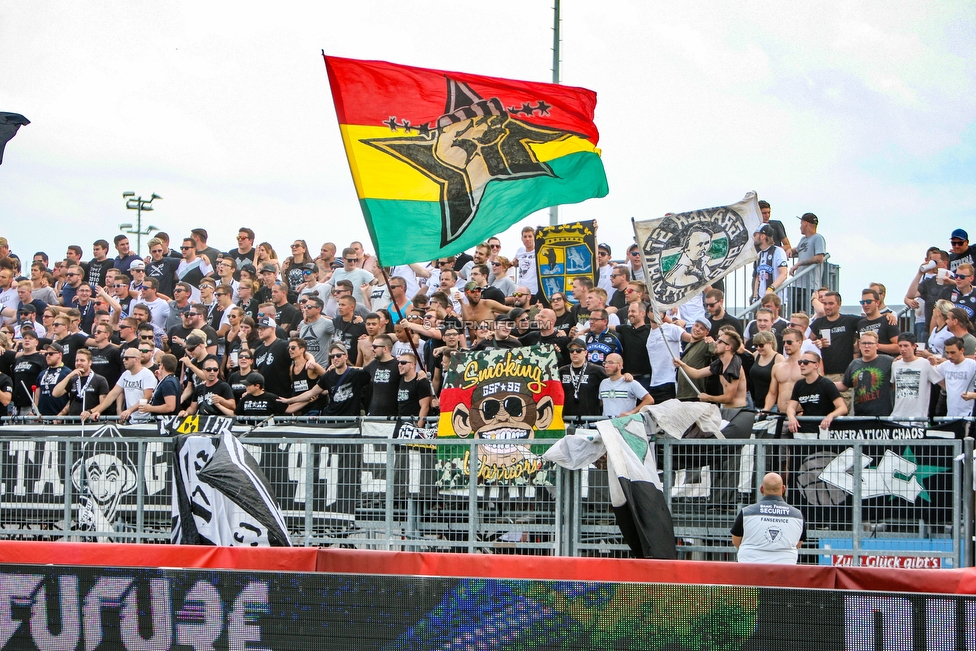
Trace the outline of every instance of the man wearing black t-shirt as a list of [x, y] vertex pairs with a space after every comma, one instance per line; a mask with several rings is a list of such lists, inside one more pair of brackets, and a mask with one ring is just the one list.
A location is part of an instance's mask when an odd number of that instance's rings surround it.
[[773, 240], [775, 245], [781, 247], [785, 250], [792, 248], [786, 232], [784, 224], [778, 220], [770, 220], [771, 208], [769, 203], [762, 199], [759, 204], [763, 222], [771, 227], [773, 232]]
[[581, 416], [602, 415], [602, 410], [599, 398], [599, 390], [602, 380], [608, 377], [606, 371], [600, 366], [586, 362], [586, 344], [582, 339], [578, 338], [570, 342], [568, 347], [571, 363], [560, 368], [559, 372], [564, 391], [564, 403], [563, 412], [565, 416]]
[[[811, 333], [810, 338], [821, 351], [825, 376], [832, 381], [840, 381], [854, 357], [855, 346], [857, 339], [857, 326], [861, 316], [839, 314], [842, 297], [838, 292], [827, 292], [822, 301], [825, 315], [814, 320], [810, 325]], [[844, 391], [841, 395], [849, 402], [850, 391]]]
[[262, 417], [277, 414], [283, 414], [285, 410], [284, 404], [280, 401], [278, 396], [264, 390], [264, 377], [259, 373], [248, 374], [242, 381], [245, 386], [245, 392], [235, 410], [236, 415], [247, 417]]
[[878, 336], [878, 352], [883, 354], [897, 356], [899, 353], [897, 339], [900, 332], [898, 327], [890, 324], [886, 316], [880, 313], [880, 295], [874, 289], [864, 289], [862, 293], [862, 297], [860, 303], [865, 314], [864, 318], [860, 319], [857, 325], [858, 338], [868, 331], [875, 332]]
[[853, 389], [853, 411], [855, 415], [878, 416], [889, 416], [894, 406], [894, 395], [892, 383], [892, 357], [878, 354], [878, 344], [877, 333], [865, 331], [858, 343], [861, 354], [859, 359], [852, 360], [842, 380], [836, 383], [838, 390]]
[[[110, 388], [116, 384], [123, 371], [120, 348], [110, 343], [112, 328], [108, 325], [100, 324], [95, 327], [93, 335], [94, 345], [90, 350], [91, 354], [91, 370], [104, 378]], [[76, 356], [76, 369], [77, 367], [77, 354]]]
[[77, 367], [65, 377], [61, 381], [52, 391], [52, 395], [57, 398], [67, 395], [68, 401], [66, 415], [78, 416], [84, 411], [98, 405], [110, 389], [106, 379], [92, 370], [92, 353], [85, 349], [77, 351], [75, 363]]
[[388, 335], [377, 335], [372, 343], [375, 358], [364, 368], [371, 380], [371, 390], [369, 394], [367, 412], [367, 416], [394, 416], [398, 414], [398, 392], [400, 381], [397, 359], [393, 358], [391, 352], [393, 343]]
[[651, 328], [646, 322], [646, 305], [641, 302], [629, 303], [627, 314], [628, 325], [611, 326], [619, 340], [622, 347], [623, 372], [630, 373], [645, 389], [649, 390], [652, 371], [646, 347]]
[[335, 330], [333, 340], [344, 345], [347, 351], [351, 351], [355, 354], [360, 336], [367, 334], [363, 323], [355, 323], [355, 315], [356, 299], [352, 296], [342, 296], [337, 303], [337, 313], [333, 323]]
[[264, 376], [262, 385], [277, 396], [284, 396], [290, 394], [290, 367], [291, 363], [287, 347], [287, 342], [276, 337], [276, 322], [272, 319], [260, 319], [257, 324], [258, 332], [261, 342], [254, 350], [254, 364], [257, 371]]
[[402, 353], [397, 360], [398, 369], [400, 376], [397, 396], [398, 416], [405, 417], [418, 417], [418, 427], [424, 427], [426, 418], [429, 412], [432, 395], [430, 383], [426, 376], [419, 375], [416, 371], [416, 357], [411, 353]]
[[818, 427], [828, 430], [833, 418], [848, 414], [847, 406], [834, 382], [820, 375], [818, 370], [820, 359], [814, 352], [805, 352], [798, 361], [802, 378], [794, 384], [789, 406], [787, 407], [788, 425], [791, 432], [796, 433], [801, 428], [796, 416], [801, 409], [804, 416], [824, 416]]
[[970, 246], [967, 232], [960, 228], [955, 230], [951, 233], [950, 240], [951, 251], [949, 257], [949, 263], [948, 267], [951, 271], [955, 271], [959, 265], [967, 263], [970, 264], [976, 264], [976, 251]]
[[33, 331], [27, 330], [22, 335], [21, 345], [23, 353], [17, 356], [13, 366], [13, 373], [12, 377], [14, 384], [13, 401], [18, 414], [25, 415], [30, 413], [33, 407], [32, 398], [32, 387], [36, 386], [38, 376], [46, 366], [45, 357], [37, 351], [38, 339]]
[[322, 413], [321, 416], [357, 416], [361, 415], [364, 394], [370, 380], [366, 370], [348, 365], [348, 351], [344, 345], [336, 342], [329, 346], [329, 358], [332, 366], [311, 389], [297, 396], [280, 400], [282, 404], [310, 403], [324, 393], [330, 397], [330, 403]]
[[109, 244], [106, 240], [100, 239], [93, 242], [93, 252], [94, 258], [88, 262], [86, 276], [88, 284], [93, 287], [105, 287], [106, 280], [106, 276], [108, 269], [113, 268], [114, 261], [107, 257]]
[[208, 358], [202, 365], [202, 370], [207, 376], [207, 380], [195, 387], [193, 398], [188, 408], [178, 415], [182, 416], [197, 413], [205, 415], [223, 415], [230, 416], [234, 415], [236, 407], [233, 391], [229, 384], [218, 378], [219, 365], [216, 360]]
[[717, 289], [710, 289], [705, 294], [704, 305], [709, 315], [709, 320], [711, 324], [709, 335], [712, 339], [716, 339], [722, 326], [729, 325], [733, 327], [741, 336], [744, 332], [743, 324], [741, 320], [727, 313], [724, 307], [724, 292]]

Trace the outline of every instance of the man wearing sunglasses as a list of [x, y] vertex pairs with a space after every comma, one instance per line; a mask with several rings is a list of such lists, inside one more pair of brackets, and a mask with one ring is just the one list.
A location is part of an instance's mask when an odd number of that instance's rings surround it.
[[370, 381], [369, 374], [363, 369], [348, 365], [348, 351], [342, 343], [331, 343], [329, 350], [329, 358], [332, 365], [313, 387], [304, 393], [288, 398], [279, 398], [280, 402], [287, 404], [302, 404], [312, 402], [324, 393], [330, 397], [329, 405], [322, 412], [322, 416], [361, 416], [364, 397]]
[[886, 355], [899, 356], [898, 336], [901, 330], [896, 326], [891, 324], [885, 315], [880, 313], [881, 298], [878, 292], [872, 289], [863, 289], [860, 304], [865, 315], [858, 323], [856, 327], [859, 338], [864, 332], [871, 331], [878, 335], [878, 352]]
[[411, 353], [401, 353], [396, 360], [399, 376], [399, 381], [397, 397], [398, 417], [416, 417], [418, 427], [423, 427], [430, 408], [432, 397], [432, 392], [430, 383], [426, 376], [419, 375], [416, 370], [416, 357]]
[[68, 403], [67, 396], [55, 396], [53, 392], [57, 386], [71, 371], [62, 362], [62, 349], [53, 343], [44, 348], [45, 361], [47, 366], [39, 375], [37, 379], [37, 389], [34, 394], [34, 399], [39, 411], [42, 416], [50, 416], [59, 415]]
[[97, 421], [110, 404], [115, 403], [119, 413], [120, 420], [124, 422], [132, 415], [134, 421], [140, 421], [144, 422], [149, 420], [149, 414], [134, 414], [142, 400], [148, 403], [157, 384], [157, 380], [152, 373], [141, 365], [139, 351], [134, 349], [126, 349], [122, 357], [125, 370], [121, 376], [119, 381], [97, 406], [88, 409], [81, 414], [82, 420], [92, 420]]
[[819, 429], [829, 429], [833, 419], [848, 414], [847, 406], [834, 382], [819, 374], [820, 357], [815, 352], [809, 351], [803, 353], [798, 361], [800, 368], [801, 379], [794, 384], [787, 412], [789, 431], [795, 434], [801, 429], [797, 416], [801, 409], [804, 416], [819, 416], [824, 417], [819, 424]]
[[359, 267], [361, 260], [355, 248], [348, 247], [343, 250], [341, 259], [343, 267], [334, 271], [329, 286], [329, 292], [336, 287], [336, 283], [341, 280], [346, 280], [350, 282], [352, 287], [352, 294], [358, 304], [368, 308], [366, 301], [360, 288], [365, 284], [372, 283], [374, 279], [373, 274]]
[[951, 232], [950, 240], [949, 271], [955, 271], [959, 265], [967, 263], [972, 265], [976, 264], [976, 253], [970, 245], [967, 231], [960, 228]]
[[398, 391], [400, 383], [400, 376], [398, 370], [398, 360], [391, 355], [393, 343], [390, 337], [384, 333], [375, 337], [372, 344], [374, 359], [364, 368], [370, 378], [370, 388], [367, 412], [367, 416], [394, 416], [398, 414]]
[[[158, 283], [158, 292], [165, 296], [176, 298], [175, 293], [176, 272], [179, 266], [179, 259], [165, 255], [165, 247], [163, 241], [156, 236], [148, 242], [150, 256], [145, 266], [145, 277], [155, 279]], [[190, 298], [187, 293], [185, 300]]]
[[197, 385], [194, 390], [193, 397], [187, 409], [180, 412], [179, 417], [193, 414], [234, 416], [236, 405], [233, 391], [228, 383], [219, 378], [219, 363], [209, 358], [202, 364], [201, 369], [208, 378], [202, 383]]

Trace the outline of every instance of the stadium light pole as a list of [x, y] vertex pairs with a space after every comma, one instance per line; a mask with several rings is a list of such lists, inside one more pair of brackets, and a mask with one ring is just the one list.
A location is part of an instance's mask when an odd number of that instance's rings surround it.
[[[553, 52], [552, 73], [552, 81], [555, 85], [560, 83], [560, 73], [559, 69], [560, 59], [560, 0], [554, 0]], [[558, 206], [550, 206], [550, 225], [558, 225]]]
[[129, 191], [122, 194], [123, 198], [126, 199], [126, 209], [137, 210], [137, 218], [136, 225], [134, 229], [132, 223], [124, 223], [119, 225], [119, 229], [128, 235], [135, 235], [137, 239], [137, 245], [135, 251], [137, 255], [141, 256], [141, 237], [145, 235], [149, 236], [152, 232], [161, 230], [154, 226], [148, 225], [144, 231], [142, 227], [141, 213], [144, 211], [153, 211], [152, 202], [157, 199], [163, 198], [153, 193], [150, 199], [144, 201], [141, 196], [136, 197], [134, 192]]

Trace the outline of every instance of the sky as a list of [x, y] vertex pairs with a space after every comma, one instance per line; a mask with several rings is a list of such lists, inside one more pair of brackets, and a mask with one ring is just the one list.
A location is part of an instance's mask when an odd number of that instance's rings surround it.
[[[321, 53], [534, 81], [552, 81], [552, 0], [491, 4], [419, 0], [334, 2], [60, 2], [0, 0], [0, 111], [19, 112], [31, 120], [7, 146], [0, 170], [0, 232], [22, 258], [39, 249], [62, 256], [67, 244], [81, 244], [89, 258], [93, 239], [112, 237], [137, 215], [126, 210], [122, 192], [162, 196], [142, 221], [180, 238], [201, 225], [211, 232], [211, 245], [230, 250], [238, 228], [247, 225], [285, 257], [292, 239], [305, 238], [314, 252], [327, 240], [342, 245], [368, 237], [344, 153]], [[561, 1], [561, 83], [593, 89], [599, 95], [595, 118], [610, 189], [609, 196], [559, 208], [560, 222], [598, 219], [600, 235], [618, 258], [632, 238], [631, 220], [733, 203], [752, 190], [771, 203], [773, 218], [783, 220], [794, 243], [800, 239], [797, 215], [816, 212], [832, 261], [841, 265], [841, 290], [849, 304], [869, 282], [880, 281], [889, 287], [889, 303], [899, 303], [928, 245], [947, 247], [951, 230], [963, 226], [976, 238], [976, 10], [973, 2], [725, 2]], [[548, 212], [533, 214], [502, 234], [503, 249], [514, 254], [521, 226], [548, 224]]]

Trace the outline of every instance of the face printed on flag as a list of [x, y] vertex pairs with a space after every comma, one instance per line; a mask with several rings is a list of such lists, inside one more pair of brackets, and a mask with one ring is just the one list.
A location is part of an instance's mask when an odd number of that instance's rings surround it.
[[496, 479], [525, 477], [538, 471], [541, 466], [530, 446], [523, 445], [538, 437], [550, 438], [564, 435], [565, 428], [562, 418], [563, 391], [558, 376], [557, 358], [553, 346], [547, 345], [512, 349], [493, 349], [463, 352], [452, 355], [441, 395], [441, 414], [437, 436], [486, 439], [494, 443], [479, 446], [480, 460], [487, 470], [482, 469], [482, 476], [492, 476]]
[[737, 268], [754, 260], [756, 255], [751, 236], [761, 223], [756, 193], [750, 193], [741, 201], [732, 205], [668, 215], [663, 218], [634, 223], [636, 237], [640, 247], [652, 302], [657, 310], [665, 310], [678, 305]]
[[606, 195], [606, 179], [597, 147], [598, 133], [592, 120], [596, 94], [585, 89], [508, 80], [374, 62], [325, 57], [348, 160], [373, 242], [384, 265], [404, 264], [450, 255], [474, 246], [540, 208]]

